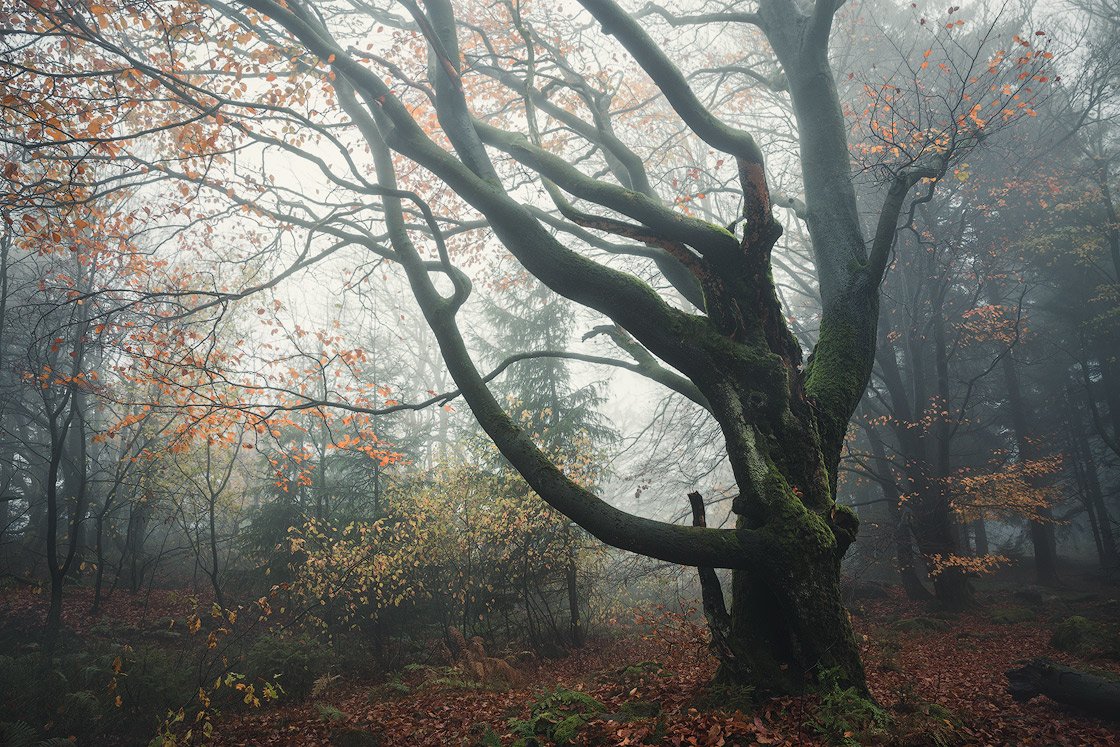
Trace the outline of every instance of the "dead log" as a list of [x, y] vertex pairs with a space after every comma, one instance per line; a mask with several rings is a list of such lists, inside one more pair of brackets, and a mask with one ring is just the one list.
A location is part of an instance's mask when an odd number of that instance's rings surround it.
[[1120, 720], [1120, 680], [1071, 668], [1046, 659], [1033, 659], [1018, 669], [1007, 671], [1009, 693], [1017, 702], [1024, 702], [1038, 695], [1044, 695], [1059, 703], [1073, 706], [1099, 717], [1111, 720]]

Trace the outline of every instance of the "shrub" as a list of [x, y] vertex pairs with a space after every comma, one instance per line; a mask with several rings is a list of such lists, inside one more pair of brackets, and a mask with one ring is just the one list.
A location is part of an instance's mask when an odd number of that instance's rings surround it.
[[190, 669], [182, 666], [177, 656], [152, 646], [134, 649], [100, 645], [59, 657], [49, 668], [40, 653], [0, 657], [0, 720], [7, 721], [0, 744], [21, 744], [29, 724], [50, 724], [45, 734], [32, 727], [33, 743], [38, 746], [45, 737], [75, 738], [81, 743], [93, 744], [110, 738], [128, 743], [145, 742], [167, 710], [176, 709], [193, 698], [197, 688]]
[[257, 639], [246, 655], [245, 662], [246, 674], [253, 680], [278, 683], [285, 694], [296, 699], [303, 699], [311, 693], [317, 679], [331, 669], [334, 662], [334, 656], [330, 648], [311, 638], [264, 635]]
[[[193, 699], [198, 687], [194, 669], [183, 665], [182, 659], [164, 649], [153, 646], [144, 646], [133, 650], [123, 652], [119, 658], [120, 673], [117, 677], [117, 692], [122, 698], [121, 715], [131, 722], [134, 729], [147, 720], [145, 735], [153, 729], [156, 721], [169, 711], [181, 707]], [[109, 675], [118, 664], [116, 656], [103, 656], [96, 667], [102, 673], [84, 683], [91, 689], [105, 687]]]

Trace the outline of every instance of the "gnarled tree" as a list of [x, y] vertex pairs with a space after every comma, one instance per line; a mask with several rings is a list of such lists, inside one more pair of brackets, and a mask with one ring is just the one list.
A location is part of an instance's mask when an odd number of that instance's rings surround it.
[[[905, 147], [894, 148], [874, 204], [861, 211], [853, 181], [846, 122], [829, 60], [829, 39], [840, 1], [761, 0], [750, 12], [726, 7], [680, 16], [652, 4], [633, 16], [611, 0], [583, 0], [575, 17], [512, 0], [483, 7], [441, 0], [387, 2], [282, 0], [85, 4], [28, 0], [26, 29], [47, 47], [58, 39], [103, 61], [97, 72], [139, 102], [131, 110], [70, 125], [63, 112], [36, 116], [23, 103], [24, 148], [71, 158], [84, 146], [122, 165], [120, 181], [143, 182], [170, 177], [215, 193], [229, 204], [305, 233], [307, 248], [271, 282], [248, 281], [239, 292], [217, 286], [202, 297], [206, 307], [234, 302], [350, 245], [401, 266], [458, 388], [487, 434], [539, 495], [606, 544], [674, 563], [733, 570], [730, 612], [715, 594], [706, 594], [719, 633], [723, 675], [769, 694], [804, 690], [827, 668], [858, 689], [866, 687], [858, 647], [839, 593], [840, 561], [857, 534], [856, 516], [836, 503], [837, 470], [850, 417], [863, 394], [875, 356], [880, 286], [910, 190], [924, 180], [937, 181], [983, 125], [975, 111], [950, 116], [941, 128], [905, 133]], [[632, 361], [605, 361], [647, 376], [704, 407], [719, 424], [739, 492], [734, 529], [679, 525], [624, 513], [567, 476], [503, 408], [474, 364], [458, 322], [473, 285], [458, 265], [456, 239], [486, 227], [525, 268], [553, 291], [609, 319], [603, 331]], [[753, 135], [732, 124], [747, 98], [683, 72], [646, 29], [667, 26], [708, 39], [751, 39], [743, 64], [722, 60], [713, 77], [761, 83], [788, 101], [795, 116], [802, 198], [773, 197], [763, 151]], [[774, 211], [780, 201], [808, 226], [822, 308], [818, 338], [807, 360], [788, 326], [772, 279], [771, 254], [784, 231]], [[665, 152], [684, 139], [717, 153], [736, 173], [699, 217], [670, 200], [670, 178], [650, 176]], [[279, 151], [320, 171], [333, 192], [313, 197], [276, 182], [235, 154], [256, 149]], [[640, 141], [662, 130], [633, 112], [664, 103], [656, 118], [675, 122], [662, 150]], [[162, 158], [126, 142], [168, 135], [180, 153]], [[641, 258], [658, 272], [643, 278], [628, 265], [602, 259], [603, 251]], [[27, 62], [57, 75], [59, 86], [76, 86], [61, 60]], [[120, 95], [95, 81], [77, 106]], [[598, 76], [585, 70], [611, 53], [616, 61]], [[546, 209], [531, 194], [538, 183], [552, 201]], [[715, 112], [700, 95], [729, 108]]]

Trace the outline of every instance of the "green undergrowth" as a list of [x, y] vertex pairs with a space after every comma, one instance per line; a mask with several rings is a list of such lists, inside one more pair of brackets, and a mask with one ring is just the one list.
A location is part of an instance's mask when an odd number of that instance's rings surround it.
[[892, 719], [888, 713], [853, 687], [841, 687], [842, 671], [834, 668], [822, 671], [819, 677], [821, 700], [816, 713], [809, 724], [809, 728], [818, 735], [833, 744], [845, 747], [856, 747], [867, 744], [881, 744], [887, 742]]
[[956, 747], [964, 743], [964, 736], [961, 732], [963, 723], [959, 716], [949, 709], [941, 705], [922, 700], [917, 694], [914, 683], [908, 683], [902, 686], [899, 700], [892, 710], [894, 718], [891, 730], [895, 743], [909, 747]]
[[516, 739], [513, 747], [543, 747], [549, 740], [559, 747], [572, 744], [579, 733], [587, 723], [606, 714], [607, 710], [602, 703], [583, 692], [558, 687], [553, 690], [542, 693], [532, 702], [528, 719], [510, 719], [509, 724]]

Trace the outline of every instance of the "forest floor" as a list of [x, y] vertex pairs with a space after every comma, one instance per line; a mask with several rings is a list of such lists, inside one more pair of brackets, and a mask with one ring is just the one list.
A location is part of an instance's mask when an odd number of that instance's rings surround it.
[[[356, 744], [474, 747], [513, 743], [516, 721], [528, 721], [532, 704], [559, 686], [590, 695], [606, 707], [577, 734], [575, 745], [821, 745], [845, 741], [842, 722], [839, 727], [819, 698], [781, 698], [754, 709], [735, 710], [735, 692], [708, 690], [716, 662], [703, 646], [697, 645], [694, 624], [679, 616], [667, 615], [646, 634], [596, 640], [568, 658], [540, 663], [524, 670], [525, 680], [520, 687], [500, 690], [460, 689], [453, 683], [438, 683], [386, 698], [386, 689], [342, 682], [316, 702], [244, 713], [220, 725], [219, 745], [342, 745], [359, 731], [378, 738]], [[984, 591], [984, 607], [957, 615], [935, 615], [891, 590], [883, 598], [853, 602], [853, 621], [861, 639], [871, 692], [894, 719], [889, 733], [864, 738], [864, 743], [1003, 745], [1120, 745], [1120, 725], [1085, 716], [1041, 697], [1020, 705], [1007, 694], [1005, 672], [1017, 662], [1042, 656], [1075, 666], [1120, 672], [1120, 661], [1091, 657], [1081, 659], [1050, 647], [1054, 625], [1074, 613], [1105, 620], [1120, 618], [1116, 589], [1087, 591], [1074, 585], [1061, 592], [1033, 589]], [[931, 708], [930, 702], [948, 709], [950, 714]]]
[[[665, 612], [619, 628], [616, 636], [600, 636], [564, 659], [523, 661], [516, 667], [520, 682], [514, 687], [487, 687], [447, 667], [411, 667], [385, 682], [338, 678], [304, 702], [283, 701], [225, 714], [214, 723], [214, 743], [221, 746], [332, 745], [339, 747], [497, 747], [514, 743], [518, 732], [578, 714], [573, 745], [694, 745], [698, 746], [867, 744], [1006, 745], [1120, 745], [1120, 722], [1106, 723], [1041, 697], [1020, 705], [1007, 694], [1005, 672], [1021, 661], [1043, 656], [1076, 667], [1120, 672], [1120, 660], [1087, 653], [1080, 657], [1050, 646], [1055, 626], [1073, 614], [1112, 623], [1120, 620], [1120, 589], [1075, 580], [1057, 591], [988, 580], [978, 594], [983, 606], [951, 616], [905, 600], [898, 590], [871, 586], [851, 606], [873, 696], [891, 716], [889, 729], [877, 733], [846, 728], [843, 695], [775, 699], [752, 708], [748, 693], [709, 687], [717, 663], [704, 645], [701, 625], [681, 613]], [[0, 595], [0, 625], [9, 632], [44, 613], [45, 595], [9, 589]], [[112, 597], [98, 624], [116, 618], [138, 632], [148, 626], [122, 594]], [[159, 591], [143, 617], [151, 621], [151, 609], [180, 606], [180, 595]], [[72, 636], [82, 637], [93, 621], [78, 614], [66, 620]]]

